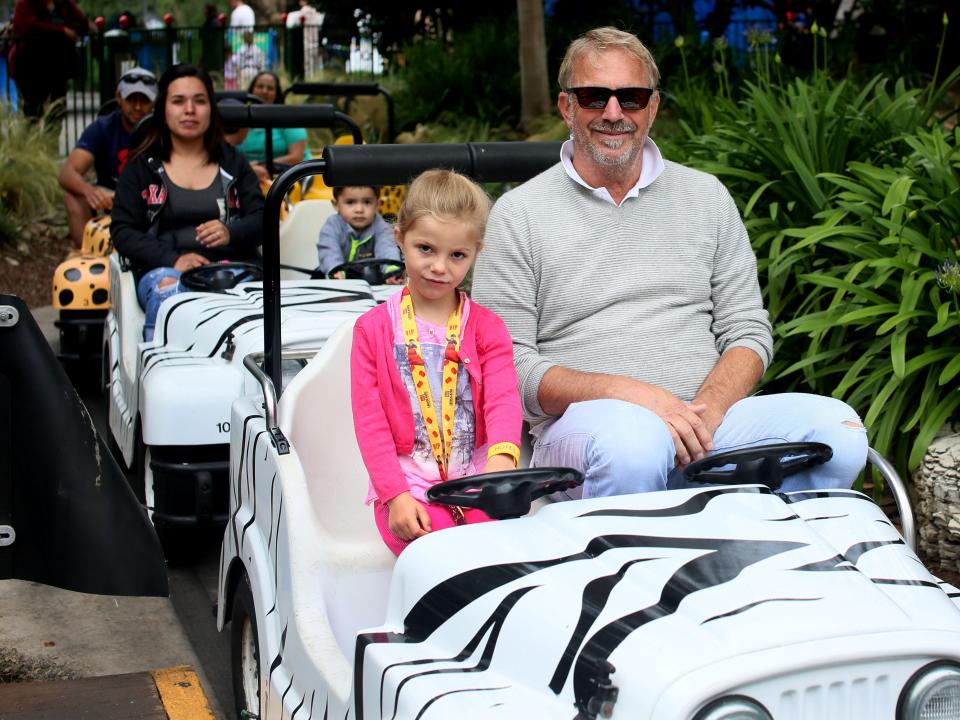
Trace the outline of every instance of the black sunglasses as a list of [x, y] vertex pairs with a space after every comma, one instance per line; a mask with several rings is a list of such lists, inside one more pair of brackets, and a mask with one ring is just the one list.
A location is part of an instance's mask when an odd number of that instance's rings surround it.
[[131, 71], [121, 76], [120, 80], [128, 82], [138, 82], [148, 86], [157, 85], [157, 79], [151, 74], [147, 73], [133, 72]]
[[652, 88], [632, 87], [614, 89], [603, 87], [577, 87], [575, 88], [568, 88], [565, 92], [575, 95], [578, 103], [582, 108], [598, 110], [605, 108], [611, 96], [615, 96], [622, 110], [640, 110], [645, 109], [656, 90]]

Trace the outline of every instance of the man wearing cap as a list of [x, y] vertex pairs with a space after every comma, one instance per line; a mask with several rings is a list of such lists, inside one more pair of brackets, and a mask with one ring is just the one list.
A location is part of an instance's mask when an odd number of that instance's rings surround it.
[[[157, 92], [157, 81], [153, 74], [143, 68], [134, 68], [122, 74], [115, 93], [119, 109], [97, 119], [86, 128], [68, 157], [59, 176], [59, 182], [66, 192], [65, 198], [70, 234], [76, 245], [80, 246], [85, 225], [96, 212], [109, 210], [112, 206], [117, 179], [127, 156], [132, 130], [141, 119], [152, 112]], [[91, 167], [95, 168], [97, 179], [96, 184], [89, 183], [85, 177]]]

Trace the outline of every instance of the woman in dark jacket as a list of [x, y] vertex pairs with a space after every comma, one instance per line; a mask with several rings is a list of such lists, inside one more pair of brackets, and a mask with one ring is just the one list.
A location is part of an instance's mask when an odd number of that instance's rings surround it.
[[152, 340], [157, 313], [163, 300], [180, 291], [179, 276], [188, 269], [224, 260], [255, 260], [260, 238], [263, 202], [257, 179], [244, 156], [224, 142], [221, 122], [213, 96], [212, 82], [206, 72], [193, 65], [174, 65], [160, 79], [154, 114], [142, 142], [133, 150], [120, 177], [112, 211], [111, 235], [116, 250], [127, 259], [136, 274], [138, 298], [145, 311], [144, 340]]

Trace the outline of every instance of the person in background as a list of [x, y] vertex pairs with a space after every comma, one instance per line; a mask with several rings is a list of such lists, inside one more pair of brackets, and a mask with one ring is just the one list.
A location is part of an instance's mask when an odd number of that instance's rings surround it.
[[252, 31], [248, 30], [243, 32], [243, 43], [234, 53], [233, 60], [238, 76], [238, 83], [241, 87], [248, 82], [251, 82], [264, 67], [266, 60], [264, 51], [254, 43], [254, 35]]
[[112, 241], [117, 251], [129, 262], [136, 276], [138, 299], [145, 312], [144, 341], [152, 341], [158, 311], [164, 300], [180, 291], [179, 276], [185, 271], [215, 262], [232, 260], [255, 261], [262, 224], [263, 199], [257, 179], [245, 158], [225, 142], [210, 76], [194, 65], [173, 65], [160, 78], [155, 113], [142, 141], [131, 153], [119, 181], [112, 214]]
[[521, 413], [509, 334], [501, 319], [457, 290], [480, 249], [490, 201], [482, 189], [470, 180], [449, 170], [430, 170], [410, 184], [394, 233], [405, 258], [408, 286], [356, 320], [350, 363], [351, 400], [357, 441], [371, 482], [366, 503], [373, 504], [374, 520], [387, 547], [398, 555], [413, 541], [428, 533], [461, 524], [490, 520], [482, 511], [426, 503], [425, 492], [436, 483], [465, 476], [515, 469], [519, 456]]
[[232, 9], [229, 24], [231, 29], [248, 30], [252, 30], [256, 23], [255, 14], [253, 8], [244, 2], [244, 0], [230, 0], [229, 4]]
[[[65, 201], [70, 234], [76, 246], [80, 246], [85, 225], [95, 213], [109, 211], [112, 207], [117, 180], [127, 158], [131, 131], [147, 115], [152, 113], [157, 91], [157, 81], [152, 73], [142, 68], [131, 68], [120, 77], [115, 96], [119, 108], [108, 114], [98, 118], [86, 128], [65, 162], [59, 176], [59, 182], [66, 192]], [[85, 176], [92, 167], [96, 173], [96, 184], [88, 182]]]
[[[275, 164], [289, 166], [311, 157], [306, 148], [307, 132], [302, 128], [271, 129], [273, 160]], [[264, 71], [255, 76], [248, 87], [248, 92], [260, 98], [266, 104], [283, 104], [283, 94], [279, 78], [274, 72]], [[266, 161], [265, 140], [266, 136], [264, 128], [251, 128], [249, 135], [239, 149], [246, 155], [251, 162], [262, 165]]]
[[[11, 27], [12, 34], [15, 38], [8, 57], [8, 67], [22, 98], [24, 115], [37, 120], [44, 115], [45, 106], [65, 98], [68, 80], [76, 76], [80, 66], [76, 44], [79, 38], [90, 32], [90, 22], [74, 0], [16, 0]], [[62, 107], [57, 115], [64, 113]]]
[[[318, 270], [325, 274], [342, 263], [373, 258], [386, 258], [400, 261], [400, 255], [391, 226], [383, 220], [378, 211], [379, 188], [370, 186], [334, 187], [332, 203], [337, 212], [326, 220], [319, 234], [318, 247]], [[386, 277], [386, 284], [402, 284], [402, 279], [397, 276]], [[383, 272], [388, 273], [399, 268], [395, 266], [387, 266]], [[346, 277], [343, 270], [333, 276], [341, 280]]]
[[735, 202], [719, 179], [664, 159], [648, 134], [659, 109], [659, 71], [649, 50], [632, 34], [610, 27], [592, 30], [571, 44], [560, 67], [557, 106], [571, 132], [557, 164], [500, 198], [492, 211], [473, 283], [473, 297], [501, 315], [511, 332], [522, 398], [535, 440], [532, 466], [569, 466], [585, 472], [584, 498], [683, 487], [682, 467], [710, 453], [774, 442], [822, 441], [834, 448], [832, 460], [787, 478], [781, 490], [849, 488], [867, 460], [866, 431], [855, 410], [839, 400], [809, 394], [751, 395], [773, 355], [773, 340], [758, 281], [756, 259]]

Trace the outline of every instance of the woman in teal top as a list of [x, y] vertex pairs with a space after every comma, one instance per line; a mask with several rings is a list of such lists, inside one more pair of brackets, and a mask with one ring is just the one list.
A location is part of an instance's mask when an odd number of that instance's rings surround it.
[[[306, 149], [307, 132], [302, 128], [271, 129], [274, 164], [293, 165], [305, 159], [310, 159], [311, 155]], [[250, 85], [248, 92], [262, 99], [265, 104], [283, 103], [283, 97], [279, 78], [273, 72], [263, 71], [256, 75]], [[251, 128], [247, 137], [238, 147], [254, 165], [264, 163], [266, 159], [265, 150], [265, 128]]]

